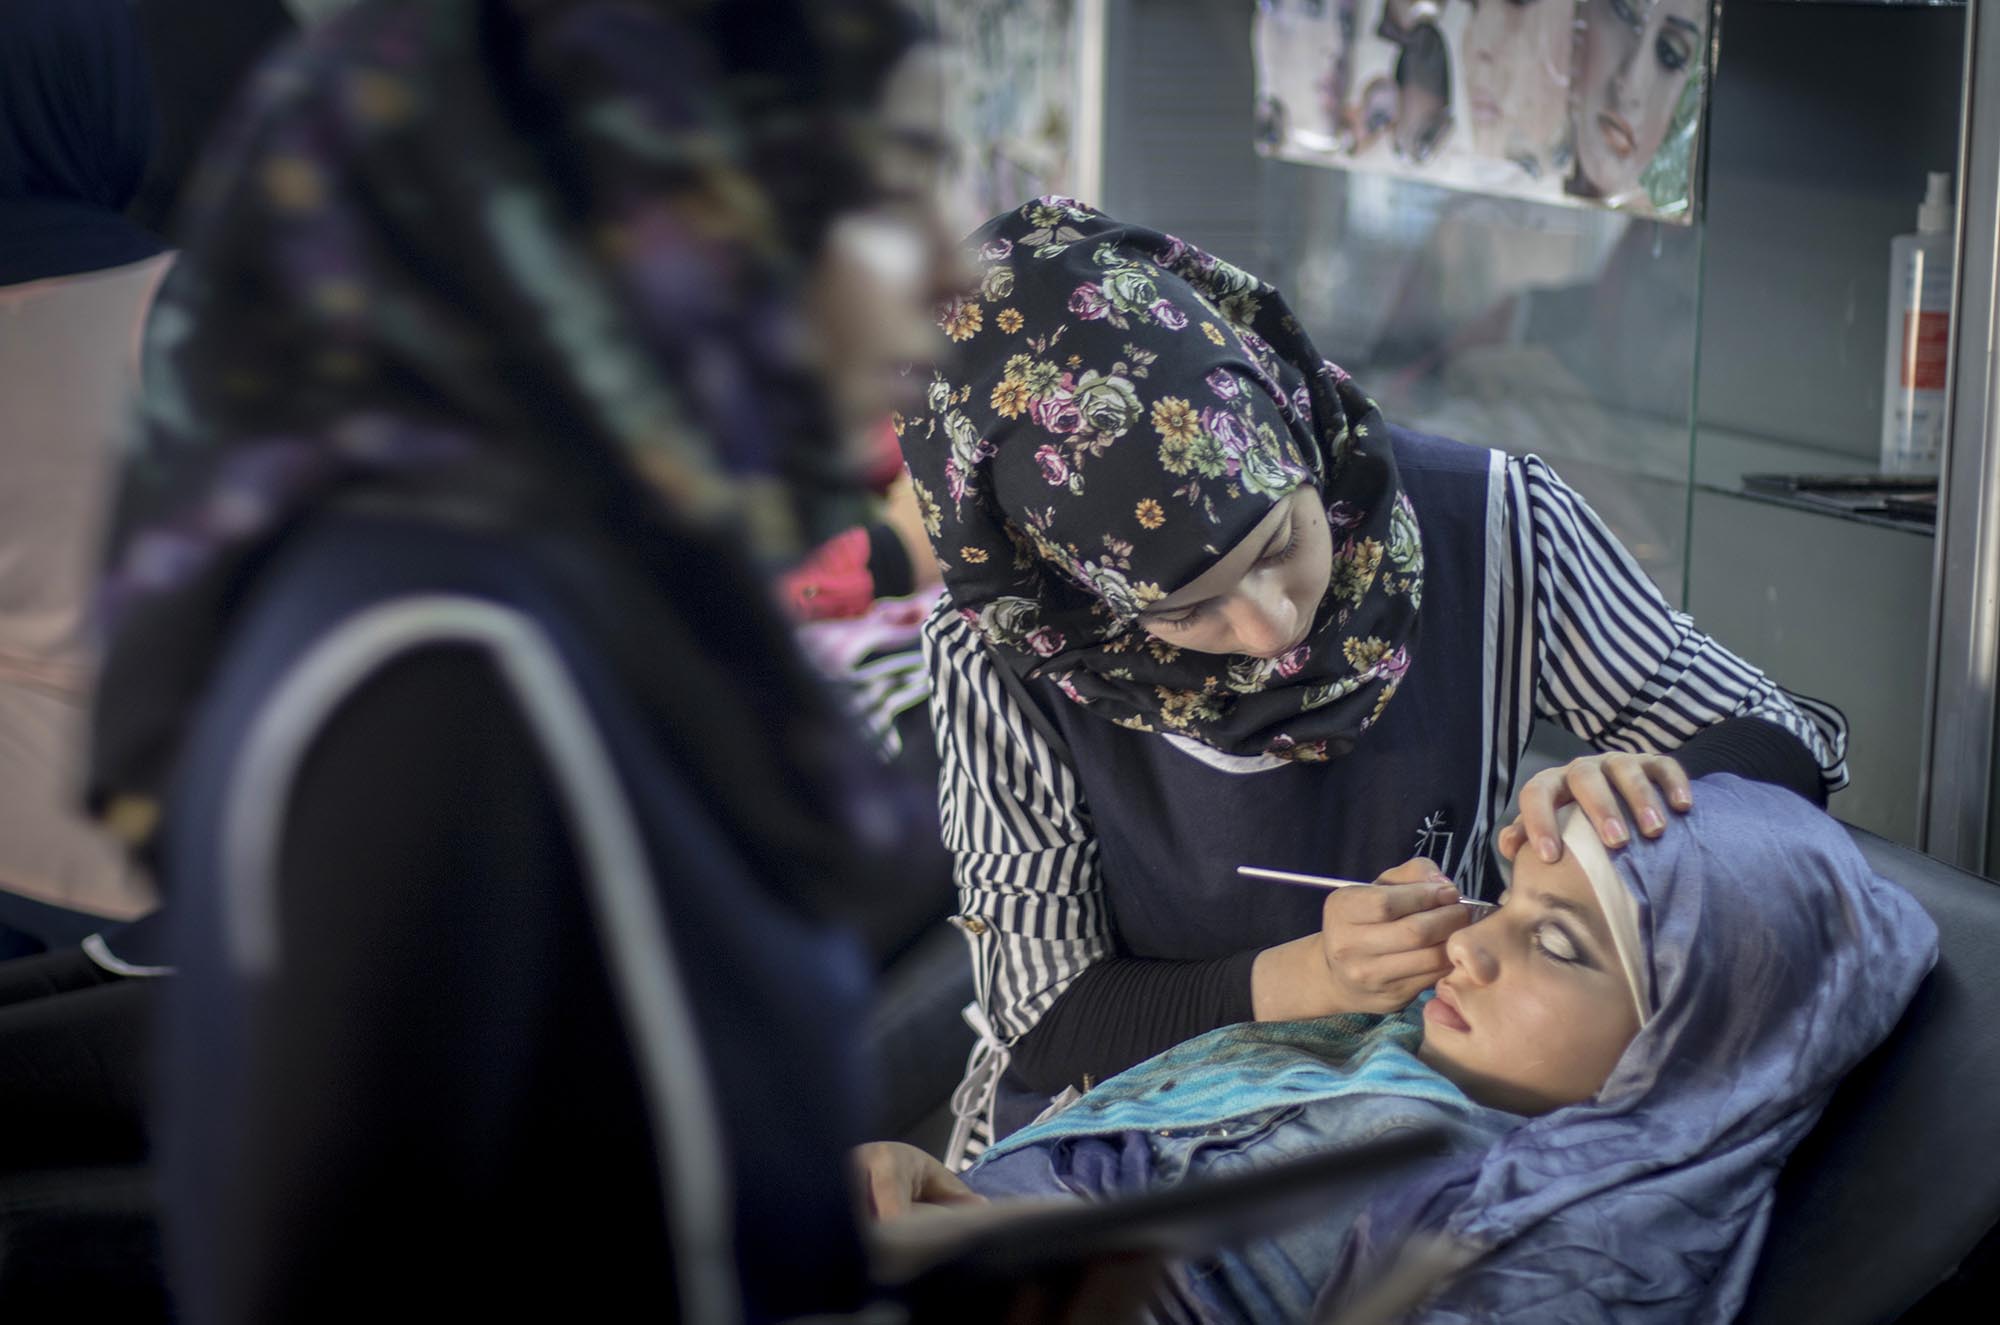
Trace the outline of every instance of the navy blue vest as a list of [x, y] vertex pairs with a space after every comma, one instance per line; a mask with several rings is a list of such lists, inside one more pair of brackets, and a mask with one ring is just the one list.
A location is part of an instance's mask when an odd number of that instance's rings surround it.
[[[243, 1079], [251, 983], [224, 954], [223, 824], [237, 759], [250, 729], [307, 650], [338, 624], [384, 602], [433, 593], [488, 601], [530, 616], [560, 656], [604, 743], [638, 820], [723, 1116], [746, 1318], [753, 1323], [856, 1302], [863, 1294], [862, 1254], [843, 1165], [846, 1148], [861, 1139], [870, 1072], [857, 1040], [865, 1017], [866, 970], [853, 937], [780, 901], [750, 869], [608, 664], [603, 632], [645, 628], [620, 614], [601, 568], [564, 541], [341, 513], [300, 532], [261, 580], [195, 722], [170, 809], [165, 876], [172, 904], [161, 913], [181, 967], [163, 1059], [184, 1085], [168, 1093], [180, 1108], [168, 1138], [171, 1201], [197, 1209], [236, 1151], [252, 1102]], [[610, 1006], [547, 1008], [519, 1016], [520, 1034], [501, 1037], [503, 994], [441, 980], [434, 997], [463, 1004], [467, 1052], [496, 1038], [519, 1040], [517, 1062], [468, 1064], [518, 1085], [463, 1127], [495, 1136], [496, 1184], [541, 1175], [563, 1140], [525, 1100], [597, 1087], [550, 1081], [574, 1020], [616, 1014]], [[622, 1196], [653, 1185], [653, 1157], [633, 1153], [630, 1172], [595, 1181]], [[502, 1209], [498, 1217], [591, 1221], [609, 1207], [594, 1201], [579, 1209]], [[597, 1107], [606, 1127], [624, 1124], [640, 1107], [636, 1079], [631, 1098], [606, 1098]], [[663, 1239], [655, 1263], [627, 1268], [650, 1283], [672, 1272]], [[501, 930], [517, 918], [499, 902], [482, 923]], [[520, 1291], [548, 1281], [532, 1266]], [[440, 959], [440, 971], [482, 968]], [[357, 1083], [356, 1110], [374, 1102]], [[367, 971], [355, 970], [355, 989], [367, 990]], [[528, 972], [528, 988], [545, 987], [540, 972]]]
[[1399, 471], [1419, 518], [1426, 568], [1411, 667], [1380, 721], [1341, 759], [1237, 773], [1213, 767], [1161, 737], [1120, 728], [1068, 700], [1046, 682], [1028, 682], [1026, 692], [1067, 741], [1100, 846], [1103, 886], [1121, 955], [1204, 960], [1282, 942], [1319, 929], [1323, 894], [1316, 889], [1244, 879], [1233, 872], [1240, 863], [1366, 880], [1415, 855], [1427, 855], [1463, 884], [1470, 852], [1487, 850], [1481, 826], [1483, 696], [1491, 683], [1483, 661], [1490, 450], [1396, 431]]

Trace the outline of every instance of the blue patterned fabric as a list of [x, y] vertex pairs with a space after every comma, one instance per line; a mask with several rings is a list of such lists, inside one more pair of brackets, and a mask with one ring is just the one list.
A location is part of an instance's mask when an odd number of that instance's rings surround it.
[[1336, 1098], [1377, 1094], [1424, 1100], [1446, 1108], [1475, 1108], [1462, 1091], [1414, 1056], [1422, 1038], [1421, 999], [1395, 1016], [1346, 1015], [1300, 1022], [1254, 1023], [1225, 1027], [1191, 1039], [1096, 1087], [1066, 1110], [999, 1141], [984, 1154], [987, 1163], [1011, 1151], [1064, 1138], [1129, 1130], [1150, 1131], [1206, 1128], [1255, 1113]]
[[[1476, 1157], [1522, 1119], [1478, 1104], [1414, 1055], [1423, 1034], [1419, 1003], [1392, 1017], [1346, 1016], [1291, 1023], [1252, 1023], [1221, 1029], [1185, 1042], [1092, 1090], [1065, 1111], [996, 1143], [965, 1178], [988, 1197], [1064, 1192], [1101, 1200], [1187, 1179], [1224, 1178], [1310, 1155], [1362, 1146], [1389, 1134], [1415, 1128], [1437, 1129], [1444, 1139], [1432, 1164]], [[1162, 1319], [1277, 1321], [1302, 1319], [1308, 1313], [1368, 1196], [1365, 1188], [1331, 1189], [1312, 1219], [1196, 1264], [1174, 1267], [1158, 1311]]]

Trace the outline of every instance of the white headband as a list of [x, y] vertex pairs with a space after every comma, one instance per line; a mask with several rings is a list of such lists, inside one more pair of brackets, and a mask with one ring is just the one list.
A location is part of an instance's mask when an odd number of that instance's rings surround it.
[[1638, 902], [1616, 869], [1594, 826], [1575, 804], [1565, 806], [1558, 814], [1559, 830], [1567, 851], [1576, 858], [1590, 883], [1611, 934], [1613, 943], [1643, 1027], [1656, 1012], [1649, 991], [1643, 941], [1639, 931]]

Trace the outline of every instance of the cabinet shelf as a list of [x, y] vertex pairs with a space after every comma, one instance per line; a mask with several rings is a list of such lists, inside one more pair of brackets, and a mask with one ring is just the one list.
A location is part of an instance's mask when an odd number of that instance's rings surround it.
[[1966, 8], [1968, 0], [1750, 0], [1754, 4], [1774, 5], [1865, 8], [1958, 9]]
[[1911, 534], [1926, 538], [1935, 537], [1934, 522], [1913, 518], [1900, 518], [1881, 514], [1843, 510], [1802, 498], [1741, 487], [1730, 488], [1698, 483], [1697, 490], [1764, 505], [1776, 506], [1831, 520]]

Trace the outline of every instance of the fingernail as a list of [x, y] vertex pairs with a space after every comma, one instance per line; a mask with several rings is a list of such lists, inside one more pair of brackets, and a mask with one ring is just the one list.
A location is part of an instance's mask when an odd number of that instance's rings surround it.
[[1458, 900], [1458, 893], [1454, 886], [1446, 885], [1434, 889], [1434, 900], [1440, 904], [1448, 904]]
[[1672, 796], [1673, 804], [1678, 808], [1684, 810], [1691, 807], [1692, 801], [1691, 794], [1686, 791], [1676, 790]]
[[1555, 863], [1559, 858], [1560, 853], [1558, 845], [1552, 838], [1542, 837], [1536, 840], [1537, 853], [1545, 863]]
[[1604, 835], [1609, 846], [1623, 846], [1627, 842], [1628, 834], [1622, 822], [1614, 820], [1608, 824]]
[[1649, 832], [1658, 832], [1664, 829], [1664, 820], [1658, 811], [1649, 807], [1641, 811], [1640, 818], [1642, 828]]
[[1451, 878], [1440, 870], [1433, 870], [1428, 881], [1439, 884], [1450, 885], [1452, 882]]

